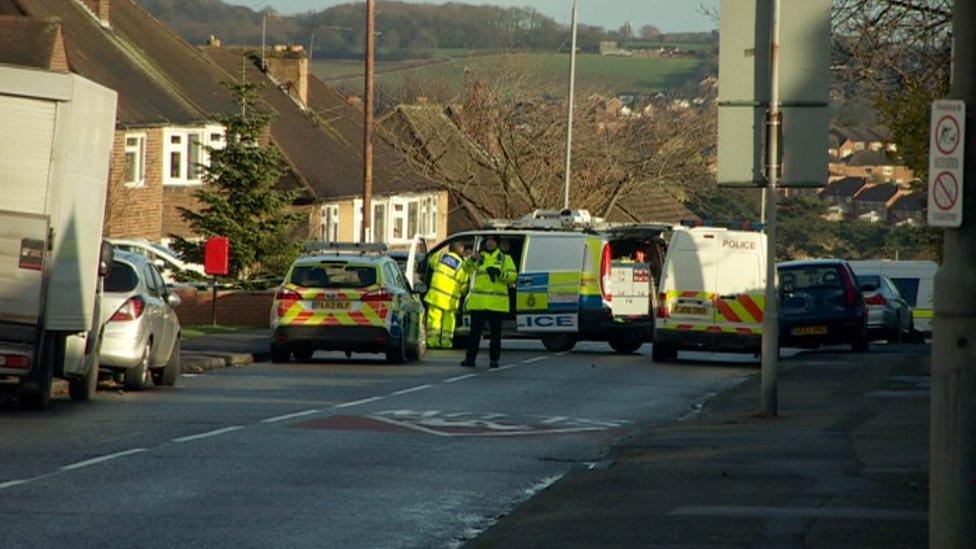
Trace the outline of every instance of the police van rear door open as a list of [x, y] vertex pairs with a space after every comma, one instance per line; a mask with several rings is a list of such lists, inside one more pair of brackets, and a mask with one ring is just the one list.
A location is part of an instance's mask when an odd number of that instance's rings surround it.
[[582, 234], [562, 233], [534, 234], [528, 237], [523, 255], [524, 263], [517, 282], [517, 326], [519, 332], [579, 332], [579, 302], [585, 238]]

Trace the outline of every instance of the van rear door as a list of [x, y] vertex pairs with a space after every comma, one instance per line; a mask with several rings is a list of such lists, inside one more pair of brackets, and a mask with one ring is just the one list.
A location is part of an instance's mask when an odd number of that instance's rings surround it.
[[713, 299], [718, 273], [718, 235], [725, 231], [709, 231], [677, 231], [672, 239], [664, 274], [665, 285], [662, 289], [665, 299], [662, 305], [667, 311], [665, 322], [666, 328], [682, 331], [711, 331], [714, 325]]
[[764, 309], [764, 277], [765, 240], [763, 236], [757, 233], [744, 233], [736, 231], [729, 231], [717, 236], [717, 252], [715, 259], [721, 270], [716, 280], [714, 319], [716, 332], [735, 333], [746, 335], [757, 335], [761, 333]]
[[523, 269], [518, 278], [516, 302], [518, 331], [526, 333], [549, 332], [579, 332], [579, 302], [585, 238], [582, 234], [555, 234], [531, 235], [526, 239], [526, 247], [523, 253], [524, 261]]

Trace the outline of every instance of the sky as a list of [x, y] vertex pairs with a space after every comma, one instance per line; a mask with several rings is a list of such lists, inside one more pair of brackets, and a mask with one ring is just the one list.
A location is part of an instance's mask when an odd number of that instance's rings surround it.
[[[716, 27], [716, 23], [708, 17], [701, 14], [701, 7], [715, 8], [720, 0], [581, 0], [580, 19], [582, 23], [602, 26], [608, 28], [618, 28], [628, 21], [637, 29], [644, 24], [652, 24], [664, 32], [693, 31], [709, 31]], [[249, 6], [256, 9], [271, 7], [281, 13], [295, 13], [313, 10], [318, 11], [337, 4], [347, 3], [351, 0], [224, 0], [229, 3]], [[569, 23], [573, 0], [473, 0], [465, 3], [489, 4], [503, 6], [530, 6], [560, 22]], [[444, 3], [436, 0], [406, 0], [412, 2]]]

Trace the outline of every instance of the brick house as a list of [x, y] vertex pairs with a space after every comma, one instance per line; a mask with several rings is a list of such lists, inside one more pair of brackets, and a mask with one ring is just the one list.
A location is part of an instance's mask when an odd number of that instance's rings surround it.
[[889, 183], [867, 186], [855, 195], [853, 202], [853, 216], [858, 219], [873, 222], [887, 222], [889, 209], [902, 193], [897, 185]]
[[840, 159], [846, 158], [857, 152], [866, 150], [896, 152], [897, 148], [890, 138], [889, 133], [886, 129], [877, 127], [861, 128], [855, 128], [832, 125], [828, 132], [829, 154]]
[[818, 193], [821, 200], [825, 202], [828, 206], [828, 213], [826, 217], [831, 220], [840, 220], [852, 218], [854, 211], [854, 198], [867, 184], [867, 180], [863, 178], [853, 177], [847, 177], [831, 182]]
[[873, 182], [895, 183], [900, 186], [907, 187], [914, 179], [914, 173], [908, 168], [894, 160], [884, 151], [869, 149], [864, 149], [853, 153], [845, 158], [839, 163], [831, 166], [831, 172], [841, 177], [861, 177]]
[[888, 211], [888, 221], [893, 225], [899, 226], [904, 225], [918, 226], [925, 225], [927, 213], [926, 209], [927, 205], [927, 198], [926, 193], [917, 191], [906, 194], [900, 196], [893, 202]]

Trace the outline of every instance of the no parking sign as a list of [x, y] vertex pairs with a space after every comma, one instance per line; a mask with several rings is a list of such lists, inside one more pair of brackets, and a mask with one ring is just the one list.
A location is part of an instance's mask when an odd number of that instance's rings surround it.
[[931, 114], [928, 202], [928, 223], [933, 226], [952, 227], [959, 227], [962, 222], [963, 170], [964, 135], [965, 129], [965, 102], [957, 100], [939, 100], [933, 102]]

